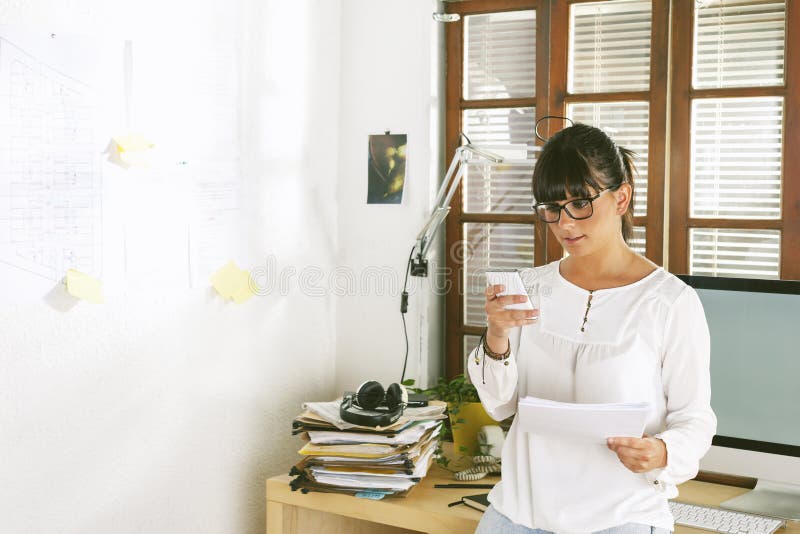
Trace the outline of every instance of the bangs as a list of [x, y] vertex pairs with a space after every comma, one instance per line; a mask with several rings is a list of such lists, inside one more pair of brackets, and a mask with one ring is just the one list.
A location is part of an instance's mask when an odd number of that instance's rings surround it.
[[603, 188], [592, 174], [587, 160], [578, 150], [569, 146], [557, 147], [552, 145], [544, 149], [534, 168], [532, 187], [535, 202], [550, 202], [563, 200], [570, 196], [577, 197], [589, 197], [593, 194], [590, 188], [596, 192]]

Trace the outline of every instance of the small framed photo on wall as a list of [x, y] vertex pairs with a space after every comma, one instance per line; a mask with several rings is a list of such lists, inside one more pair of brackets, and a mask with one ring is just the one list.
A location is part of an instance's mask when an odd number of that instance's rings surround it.
[[405, 178], [407, 141], [407, 134], [392, 134], [388, 133], [381, 135], [370, 135], [368, 143], [368, 185], [367, 204], [400, 204], [402, 200]]

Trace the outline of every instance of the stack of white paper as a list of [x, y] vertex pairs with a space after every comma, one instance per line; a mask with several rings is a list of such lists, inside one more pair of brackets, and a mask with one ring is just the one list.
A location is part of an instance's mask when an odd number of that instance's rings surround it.
[[525, 432], [552, 437], [578, 440], [605, 445], [608, 437], [642, 437], [647, 417], [650, 411], [650, 404], [645, 402], [625, 403], [587, 404], [558, 402], [534, 397], [525, 397], [519, 401], [518, 414], [520, 429]]
[[409, 445], [419, 441], [428, 430], [441, 424], [439, 420], [431, 420], [422, 422], [401, 430], [397, 434], [384, 436], [371, 433], [350, 432], [346, 433], [339, 431], [313, 431], [309, 430], [308, 433], [311, 443], [318, 444], [361, 444], [366, 443], [396, 445]]
[[304, 412], [293, 420], [293, 434], [300, 433], [306, 442], [299, 452], [304, 458], [289, 471], [295, 477], [291, 482], [291, 488], [305, 492], [309, 491], [341, 493], [378, 498], [389, 496], [405, 496], [427, 473], [439, 444], [439, 434], [447, 404], [440, 401], [430, 401], [429, 406], [421, 408], [406, 408], [399, 420], [385, 428], [364, 427], [347, 423], [341, 419], [339, 411], [340, 400], [332, 402], [305, 403]]
[[[341, 398], [328, 402], [307, 402], [302, 405], [303, 409], [309, 412], [333, 425], [340, 430], [345, 430], [363, 428], [343, 420], [340, 415], [340, 410]], [[383, 430], [405, 428], [409, 422], [416, 421], [427, 421], [433, 419], [446, 419], [446, 415], [444, 415], [446, 404], [441, 402], [435, 401], [424, 407], [406, 407], [403, 412], [403, 415], [394, 423]], [[371, 432], [376, 429], [368, 426], [367, 430]]]

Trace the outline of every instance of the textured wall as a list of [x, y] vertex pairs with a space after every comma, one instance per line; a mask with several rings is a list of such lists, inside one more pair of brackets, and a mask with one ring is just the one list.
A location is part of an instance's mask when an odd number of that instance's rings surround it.
[[[97, 307], [83, 302], [63, 313], [43, 303], [0, 307], [0, 533], [16, 533], [264, 532], [264, 479], [287, 469], [296, 459], [297, 439], [289, 436], [289, 424], [303, 400], [330, 398], [335, 388], [335, 301], [328, 295], [306, 295], [294, 276], [284, 292], [255, 298], [241, 306], [225, 305], [204, 289], [147, 290], [146, 285]], [[244, 52], [241, 135], [245, 197], [243, 231], [254, 266], [273, 258], [279, 269], [332, 268], [337, 237], [336, 174], [337, 146], [319, 140], [336, 139], [339, 63], [339, 2], [211, 2], [183, 1], [137, 3], [0, 1], [0, 24], [23, 24], [34, 29], [123, 36], [164, 35], [163, 47], [170, 47], [185, 25], [213, 26], [227, 11], [240, 9]]]
[[[337, 298], [337, 385], [340, 390], [356, 388], [363, 380], [379, 380], [385, 385], [400, 380], [405, 346], [399, 308], [406, 261], [417, 234], [427, 217], [442, 175], [440, 158], [442, 98], [441, 75], [442, 27], [431, 19], [437, 3], [430, 0], [348, 0], [342, 3], [341, 50], [341, 113], [338, 203], [339, 207], [339, 243], [338, 264], [354, 274], [354, 290]], [[406, 377], [423, 383], [438, 375], [442, 366], [442, 298], [436, 296], [430, 278], [410, 278], [411, 296], [407, 316], [410, 351]], [[397, 134], [408, 133], [408, 151], [404, 197], [401, 205], [366, 205], [367, 184], [365, 177], [368, 134], [382, 134], [387, 129]], [[433, 256], [433, 264], [441, 265], [441, 261]]]
[[[150, 290], [144, 280], [132, 280], [137, 290], [113, 296], [101, 307], [82, 303], [63, 313], [43, 303], [0, 307], [0, 533], [264, 532], [264, 478], [284, 471], [295, 461], [299, 440], [288, 435], [288, 425], [303, 400], [328, 398], [368, 377], [388, 382], [399, 379], [404, 351], [397, 289], [359, 285], [354, 293], [337, 296], [330, 278], [343, 269], [359, 276], [369, 269], [388, 269], [401, 279], [410, 246], [429, 209], [440, 177], [440, 29], [432, 22], [433, 0], [191, 1], [108, 3], [98, 1], [0, 0], [0, 23], [115, 39], [163, 36], [165, 48], [187, 28], [214, 28], [238, 9], [244, 57], [241, 97], [245, 224], [242, 229], [252, 266], [270, 266], [275, 277], [282, 275], [286, 286], [241, 306], [225, 305], [204, 289]], [[409, 135], [409, 164], [403, 205], [366, 207], [366, 135], [388, 129]], [[408, 376], [424, 380], [437, 374], [441, 355], [441, 303], [424, 284], [413, 294], [408, 316], [411, 351]]]

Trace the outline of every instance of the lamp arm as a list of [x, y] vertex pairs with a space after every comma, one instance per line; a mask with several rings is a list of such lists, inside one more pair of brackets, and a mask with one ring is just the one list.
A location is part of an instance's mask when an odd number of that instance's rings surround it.
[[472, 145], [465, 145], [460, 148], [466, 151], [469, 151], [484, 158], [489, 160], [494, 163], [500, 163], [504, 161], [504, 158], [492, 152], [481, 149]]
[[463, 147], [458, 147], [455, 152], [447, 171], [438, 191], [434, 204], [434, 212], [440, 207], [442, 206], [442, 200], [445, 194], [448, 189], [450, 180], [454, 173], [456, 168], [462, 160]]
[[462, 162], [449, 185], [444, 201], [437, 205], [423, 231], [417, 239], [419, 246], [417, 257], [420, 260], [426, 260], [432, 243], [435, 236], [450, 211], [450, 203], [463, 176], [466, 168]]
[[430, 248], [444, 220], [449, 213], [451, 208], [449, 206], [439, 208], [436, 213], [429, 226], [425, 239], [418, 242], [418, 258], [423, 259], [427, 259]]
[[452, 182], [451, 186], [448, 191], [447, 195], [442, 205], [444, 207], [448, 207], [449, 209], [453, 197], [464, 174], [466, 169], [466, 161], [464, 161], [459, 167], [455, 177]]
[[449, 212], [452, 199], [461, 181], [466, 170], [466, 164], [469, 158], [469, 154], [475, 154], [496, 163], [502, 162], [503, 158], [490, 152], [473, 147], [470, 143], [457, 148], [444, 179], [438, 191], [434, 207], [427, 221], [418, 234], [416, 241], [415, 250], [412, 256], [411, 275], [416, 276], [427, 276], [427, 257], [433, 241]]

